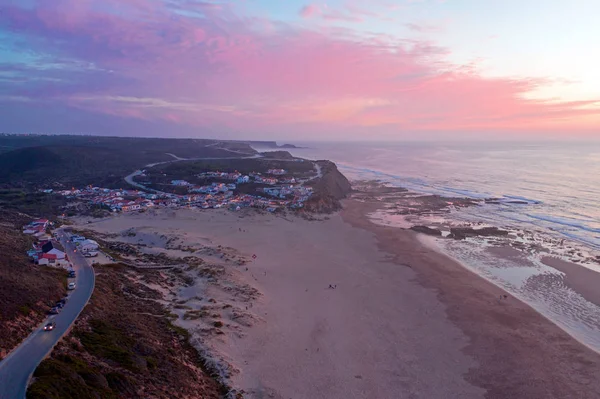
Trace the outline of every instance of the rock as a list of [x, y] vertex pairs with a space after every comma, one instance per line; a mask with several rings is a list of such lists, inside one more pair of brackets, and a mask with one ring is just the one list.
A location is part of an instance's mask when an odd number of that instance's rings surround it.
[[506, 236], [510, 233], [508, 231], [499, 229], [495, 227], [485, 227], [480, 229], [476, 229], [468, 227], [466, 228], [451, 228], [451, 233], [449, 237], [456, 239], [466, 239], [467, 237], [486, 236], [484, 237], [497, 236]]
[[412, 226], [410, 229], [416, 232], [428, 235], [435, 236], [442, 236], [442, 232], [440, 230], [432, 228], [425, 226], [417, 225], [419, 226]]
[[341, 205], [340, 200], [344, 198], [351, 192], [352, 188], [348, 180], [337, 168], [333, 162], [324, 160], [314, 161], [321, 168], [322, 176], [306, 184], [312, 186], [314, 191], [311, 197], [304, 205], [304, 210], [309, 212], [322, 213], [331, 213], [341, 209]]

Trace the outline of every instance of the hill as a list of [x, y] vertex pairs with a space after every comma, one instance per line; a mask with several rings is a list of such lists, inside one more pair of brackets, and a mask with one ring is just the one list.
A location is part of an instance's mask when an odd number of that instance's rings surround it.
[[31, 220], [25, 216], [14, 212], [0, 209], [0, 251], [1, 255], [0, 260], [0, 328], [2, 335], [0, 342], [0, 359], [30, 333], [32, 329], [42, 321], [51, 304], [65, 294], [66, 276], [66, 271], [43, 266], [35, 266], [26, 255], [26, 250], [31, 249], [31, 238], [22, 234], [20, 227]]
[[304, 209], [311, 212], [324, 213], [329, 213], [341, 209], [341, 204], [340, 200], [346, 197], [350, 193], [352, 189], [350, 184], [346, 177], [338, 170], [336, 164], [327, 160], [320, 160], [315, 162], [321, 169], [321, 177], [314, 180], [306, 184], [313, 186], [314, 192], [313, 196], [306, 202]]
[[225, 158], [257, 154], [249, 145], [242, 143], [184, 139], [159, 139], [77, 136], [37, 136], [35, 140], [30, 136], [0, 136], [0, 147], [4, 149], [0, 154], [0, 169], [4, 172], [0, 176], [0, 187], [9, 188], [15, 187], [28, 188], [56, 188], [76, 186], [95, 185], [118, 189], [124, 185], [123, 178], [132, 171], [152, 163], [158, 163], [180, 158]]

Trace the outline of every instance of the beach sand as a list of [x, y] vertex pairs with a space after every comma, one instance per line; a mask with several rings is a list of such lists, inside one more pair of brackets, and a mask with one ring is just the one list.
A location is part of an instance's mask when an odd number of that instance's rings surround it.
[[[545, 398], [600, 398], [600, 356], [585, 347], [523, 303], [511, 297], [499, 302], [502, 291], [446, 256], [423, 245], [413, 232], [372, 224], [365, 215], [376, 210], [377, 204], [346, 199], [343, 212], [316, 221], [251, 213], [180, 210], [121, 216], [81, 226], [105, 233], [118, 233], [134, 228], [145, 246], [161, 235], [180, 237], [182, 245], [199, 245], [204, 248], [219, 248], [221, 254], [209, 260], [225, 270], [221, 283], [204, 280], [190, 286], [171, 290], [174, 296], [192, 306], [206, 307], [206, 296], [216, 301], [210, 312], [229, 307], [236, 311], [219, 311], [225, 333], [213, 334], [205, 320], [179, 321], [194, 334], [204, 350], [218, 353], [217, 359], [230, 364], [230, 379], [233, 386], [244, 391], [245, 398]], [[244, 287], [243, 293], [257, 291], [258, 295], [240, 295], [237, 287]], [[250, 263], [244, 265], [233, 262], [243, 258]], [[201, 295], [198, 304], [189, 299]]]

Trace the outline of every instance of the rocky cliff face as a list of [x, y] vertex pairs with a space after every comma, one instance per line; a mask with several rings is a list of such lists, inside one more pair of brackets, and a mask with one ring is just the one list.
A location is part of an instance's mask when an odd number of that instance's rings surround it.
[[314, 180], [311, 184], [313, 187], [314, 193], [310, 200], [306, 202], [304, 209], [311, 212], [324, 213], [330, 213], [341, 209], [341, 205], [340, 200], [344, 198], [350, 193], [352, 189], [350, 184], [346, 177], [339, 171], [333, 162], [325, 160], [320, 160], [315, 162], [321, 169], [322, 176]]

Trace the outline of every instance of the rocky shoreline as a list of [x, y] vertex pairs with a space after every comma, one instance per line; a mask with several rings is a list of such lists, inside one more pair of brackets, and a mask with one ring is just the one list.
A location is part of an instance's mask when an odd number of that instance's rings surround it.
[[[360, 201], [374, 201], [381, 204], [381, 208], [371, 214], [372, 218], [379, 223], [383, 223], [410, 230], [430, 236], [458, 240], [467, 240], [497, 247], [507, 246], [526, 253], [533, 252], [559, 257], [571, 262], [596, 266], [600, 265], [600, 255], [580, 245], [540, 230], [515, 228], [510, 226], [494, 226], [481, 221], [466, 221], [458, 218], [462, 209], [477, 206], [485, 206], [490, 203], [497, 203], [497, 199], [476, 200], [468, 198], [443, 197], [435, 195], [424, 195], [411, 192], [402, 188], [388, 187], [377, 181], [353, 182], [356, 188], [353, 197]], [[525, 201], [514, 200], [502, 203], [520, 204]]]

